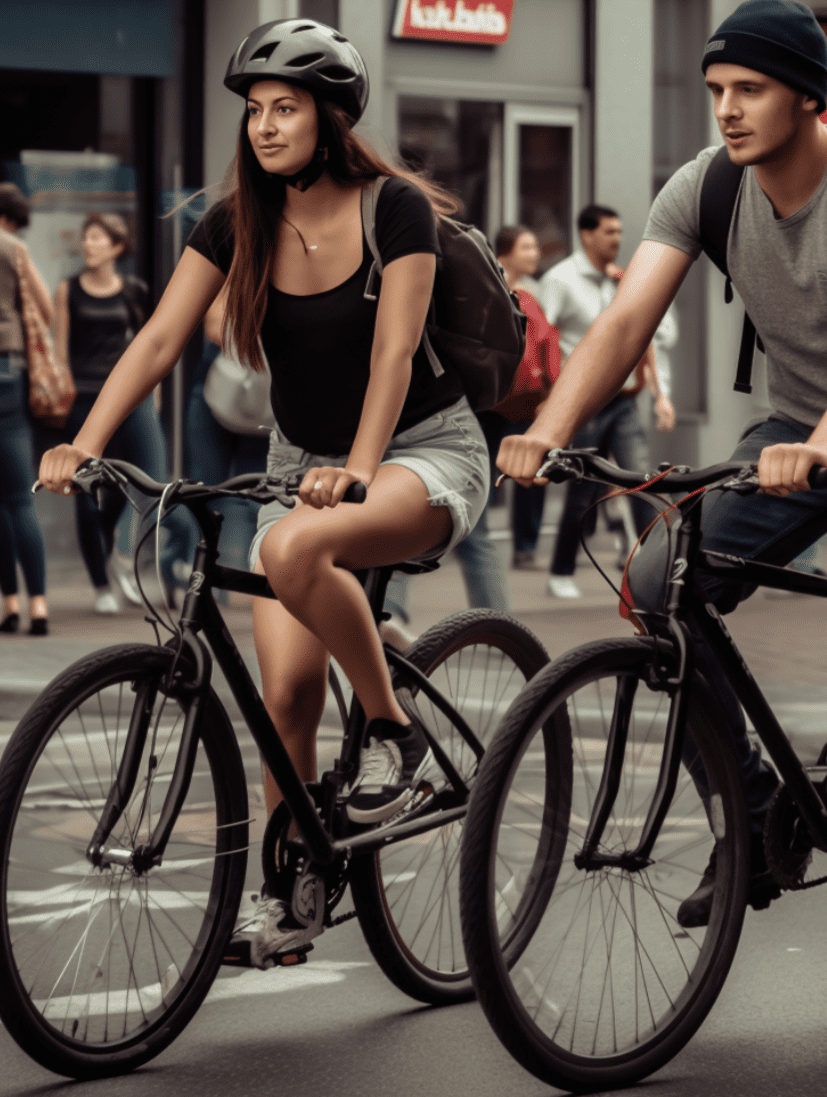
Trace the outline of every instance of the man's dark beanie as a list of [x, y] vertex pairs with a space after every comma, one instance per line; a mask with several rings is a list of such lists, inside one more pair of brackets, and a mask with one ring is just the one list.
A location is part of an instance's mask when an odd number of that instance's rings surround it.
[[745, 0], [720, 26], [708, 41], [704, 52], [702, 70], [715, 63], [735, 64], [767, 75], [818, 101], [819, 112], [824, 111], [827, 100], [827, 40], [811, 10], [803, 4], [786, 0]]

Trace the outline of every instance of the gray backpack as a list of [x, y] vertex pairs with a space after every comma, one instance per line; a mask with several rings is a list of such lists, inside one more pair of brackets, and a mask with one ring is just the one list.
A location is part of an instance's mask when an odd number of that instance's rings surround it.
[[[490, 409], [507, 395], [525, 350], [526, 317], [520, 307], [518, 297], [508, 287], [502, 269], [484, 235], [476, 228], [440, 215], [436, 219], [443, 264], [438, 268], [422, 342], [435, 376], [441, 376], [447, 367], [459, 374], [470, 405], [475, 412]], [[374, 260], [369, 275], [364, 297], [376, 301], [375, 282], [382, 273], [382, 264], [376, 241], [375, 216], [379, 193], [387, 177], [381, 177], [364, 187], [362, 194], [362, 217], [365, 234]]]

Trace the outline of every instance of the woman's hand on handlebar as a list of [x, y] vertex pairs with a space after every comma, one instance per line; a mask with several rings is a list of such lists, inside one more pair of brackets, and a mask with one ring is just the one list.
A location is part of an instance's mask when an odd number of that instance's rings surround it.
[[827, 447], [819, 446], [806, 443], [780, 443], [766, 448], [762, 451], [758, 464], [758, 472], [761, 492], [771, 495], [783, 497], [791, 493], [812, 490], [808, 480], [808, 475], [814, 466], [827, 466]]
[[522, 486], [528, 487], [534, 484], [548, 484], [547, 478], [536, 478], [536, 474], [550, 449], [555, 448], [555, 444], [527, 433], [522, 435], [509, 435], [503, 439], [496, 461], [497, 467], [507, 476], [513, 479]]
[[352, 484], [360, 482], [368, 486], [371, 478], [362, 473], [358, 474], [339, 467], [322, 467], [310, 469], [305, 475], [300, 486], [298, 494], [300, 501], [317, 509], [337, 506], [342, 500], [345, 493]]
[[63, 495], [76, 494], [76, 490], [71, 483], [73, 475], [80, 464], [94, 455], [87, 452], [74, 445], [63, 443], [45, 452], [41, 461], [38, 479], [38, 483], [55, 493]]

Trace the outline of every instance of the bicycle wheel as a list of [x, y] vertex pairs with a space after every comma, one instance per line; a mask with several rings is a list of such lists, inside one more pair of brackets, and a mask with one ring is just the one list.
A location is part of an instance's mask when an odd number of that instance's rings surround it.
[[[461, 870], [461, 913], [465, 946], [480, 1002], [500, 1039], [521, 1064], [545, 1082], [570, 1090], [615, 1089], [650, 1074], [677, 1053], [697, 1029], [719, 994], [737, 947], [746, 901], [748, 850], [745, 810], [734, 755], [720, 735], [728, 735], [713, 695], [699, 675], [693, 681], [684, 748], [676, 789], [646, 868], [635, 871], [615, 866], [587, 870], [576, 866], [601, 782], [610, 726], [627, 724], [628, 734], [617, 794], [598, 849], [616, 856], [637, 846], [658, 779], [670, 697], [646, 684], [655, 646], [651, 638], [597, 642], [580, 647], [542, 671], [511, 708], [485, 758], [469, 806]], [[684, 930], [675, 919], [679, 903], [696, 888], [714, 847], [717, 855], [716, 890], [709, 927]], [[672, 662], [667, 644], [657, 650]]]
[[[474, 993], [462, 945], [458, 908], [459, 852], [464, 823], [462, 819], [389, 846], [376, 853], [352, 859], [350, 874], [352, 892], [363, 933], [379, 966], [397, 987], [415, 999], [435, 1004], [447, 1004], [471, 998]], [[515, 619], [487, 610], [461, 612], [430, 628], [404, 655], [427, 675], [464, 718], [486, 748], [503, 715], [528, 680], [549, 661], [542, 643]], [[420, 691], [412, 691], [423, 719], [466, 781], [473, 782], [478, 766], [476, 757], [450, 722]]]
[[169, 649], [136, 644], [110, 648], [80, 660], [55, 679], [18, 725], [0, 766], [0, 1018], [24, 1051], [49, 1069], [81, 1080], [123, 1073], [155, 1056], [179, 1034], [202, 1002], [216, 974], [237, 913], [245, 877], [247, 838], [247, 793], [240, 755], [229, 719], [214, 692], [206, 698], [192, 779], [161, 864], [141, 874], [128, 863], [95, 869], [85, 855], [122, 758], [131, 720], [147, 719], [147, 734], [133, 793], [106, 846], [128, 854], [148, 839], [163, 804], [178, 753], [186, 703], [162, 685], [174, 655]]

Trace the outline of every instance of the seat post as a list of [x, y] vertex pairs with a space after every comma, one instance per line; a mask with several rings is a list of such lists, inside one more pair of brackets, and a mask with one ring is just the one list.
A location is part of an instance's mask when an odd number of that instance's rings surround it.
[[393, 565], [356, 571], [356, 575], [365, 590], [377, 626], [381, 622], [387, 586], [395, 569]]

